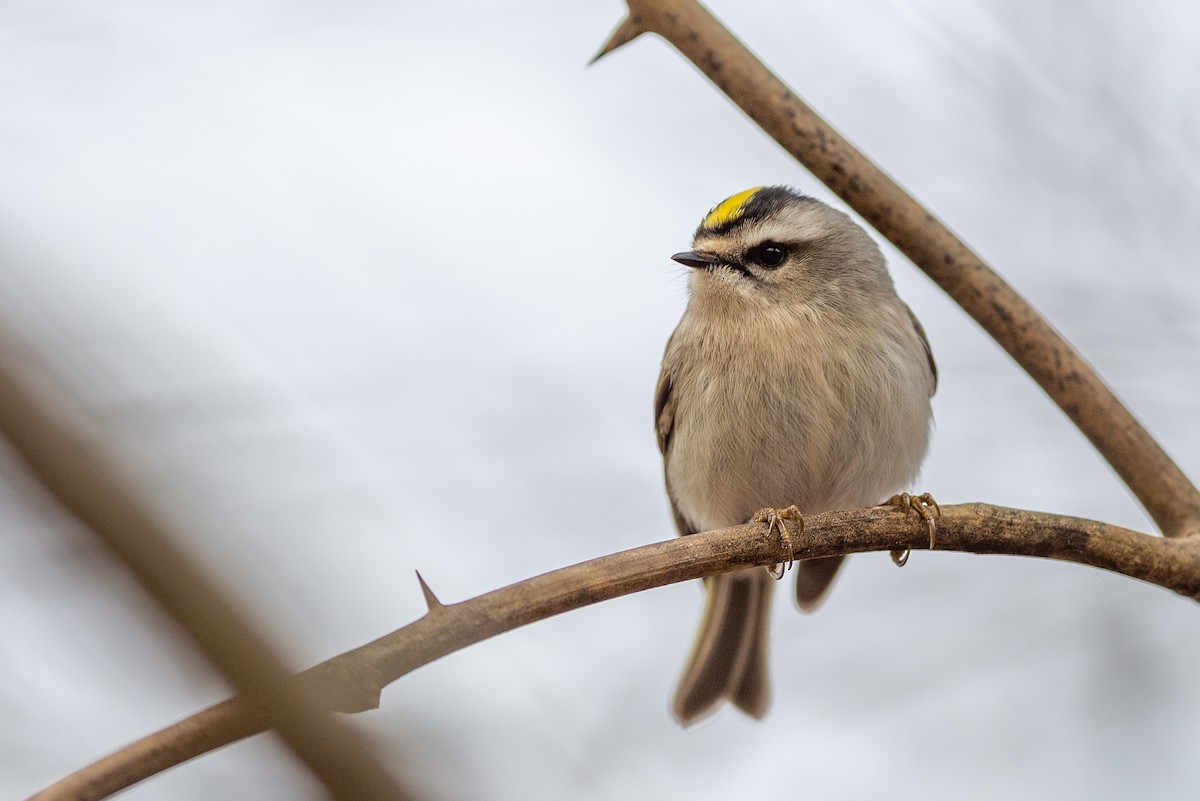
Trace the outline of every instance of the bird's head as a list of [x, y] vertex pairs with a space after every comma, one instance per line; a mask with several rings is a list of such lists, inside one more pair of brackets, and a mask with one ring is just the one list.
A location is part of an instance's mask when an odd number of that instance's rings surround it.
[[822, 202], [781, 186], [751, 188], [721, 201], [705, 217], [695, 232], [692, 250], [674, 254], [672, 259], [693, 269], [691, 288], [694, 299], [730, 300], [737, 298], [760, 304], [840, 304], [848, 293], [855, 299], [870, 299], [877, 290], [890, 291], [892, 285], [879, 249], [863, 229], [843, 213]]

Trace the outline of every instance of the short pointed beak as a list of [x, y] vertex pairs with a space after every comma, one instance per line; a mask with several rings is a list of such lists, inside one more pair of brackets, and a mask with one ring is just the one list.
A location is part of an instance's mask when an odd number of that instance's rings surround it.
[[701, 269], [710, 267], [721, 262], [715, 255], [711, 254], [694, 251], [684, 251], [671, 256], [672, 260], [689, 267]]

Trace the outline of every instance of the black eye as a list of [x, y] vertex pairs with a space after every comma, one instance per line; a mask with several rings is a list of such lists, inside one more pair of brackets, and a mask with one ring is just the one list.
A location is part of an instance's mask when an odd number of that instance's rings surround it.
[[768, 242], [759, 246], [751, 252], [751, 256], [754, 262], [764, 267], [773, 269], [778, 267], [786, 260], [788, 253], [787, 248], [783, 245], [772, 242]]

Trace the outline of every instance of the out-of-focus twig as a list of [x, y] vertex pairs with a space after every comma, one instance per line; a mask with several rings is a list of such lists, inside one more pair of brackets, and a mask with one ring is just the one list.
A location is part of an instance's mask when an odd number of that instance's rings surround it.
[[629, 14], [595, 58], [599, 59], [643, 33], [656, 33], [680, 51], [756, 123], [926, 273], [966, 311], [1025, 369], [1081, 430], [1124, 481], [1167, 537], [1200, 534], [1200, 492], [1089, 366], [1023, 298], [947, 228], [799, 98], [695, 0], [628, 0]]
[[[410, 625], [312, 668], [299, 678], [323, 690], [322, 698], [339, 711], [356, 712], [376, 707], [383, 686], [447, 654], [496, 635], [568, 611], [635, 592], [749, 566], [771, 564], [788, 558], [779, 537], [762, 524], [749, 524], [679, 538], [610, 555], [538, 576], [460, 603], [442, 604], [422, 581], [429, 613]], [[944, 505], [936, 522], [938, 550], [1044, 557], [1095, 566], [1156, 584], [1193, 599], [1200, 599], [1200, 549], [1193, 540], [1166, 539], [1088, 520], [980, 504]], [[145, 738], [84, 769], [69, 779], [83, 786], [113, 786], [111, 775], [128, 776], [136, 770], [140, 779], [265, 728], [236, 697]], [[806, 515], [802, 532], [789, 523], [793, 558], [800, 559], [858, 552], [929, 548], [929, 530], [920, 516], [890, 506]], [[88, 801], [104, 797], [86, 794]]]
[[[138, 494], [126, 488], [101, 448], [92, 439], [98, 429], [79, 420], [66, 421], [60, 416], [70, 395], [62, 386], [50, 386], [51, 378], [13, 339], [0, 337], [0, 431], [54, 497], [128, 565], [144, 587], [187, 632], [211, 663], [242, 693], [241, 715], [222, 736], [246, 736], [267, 726], [278, 729], [284, 740], [338, 799], [365, 801], [407, 798], [374, 756], [365, 738], [330, 716], [310, 689], [293, 681], [285, 667], [246, 620], [178, 550]], [[104, 773], [72, 776], [33, 797], [40, 800], [103, 798], [148, 776], [140, 764], [125, 762]], [[153, 748], [138, 757], [153, 759]]]

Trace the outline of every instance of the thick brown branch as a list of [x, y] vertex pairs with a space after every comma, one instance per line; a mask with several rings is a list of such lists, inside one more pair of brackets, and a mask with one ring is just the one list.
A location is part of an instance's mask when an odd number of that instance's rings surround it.
[[[444, 605], [434, 599], [427, 615], [400, 630], [327, 661], [302, 674], [302, 681], [315, 683], [332, 707], [350, 713], [376, 707], [383, 687], [415, 669], [462, 648], [535, 621], [623, 595], [743, 567], [770, 564], [787, 558], [777, 535], [769, 535], [764, 524], [750, 524], [685, 537], [621, 552], [548, 573], [459, 603]], [[938, 550], [1045, 557], [1094, 566], [1153, 583], [1192, 599], [1200, 599], [1200, 540], [1168, 540], [1092, 521], [981, 504], [944, 506], [937, 527]], [[115, 775], [134, 782], [267, 727], [236, 697], [143, 739], [63, 780], [73, 788], [104, 787], [115, 793]], [[795, 559], [859, 552], [928, 548], [929, 534], [924, 520], [895, 506], [813, 514], [804, 518], [804, 529], [791, 537]], [[60, 792], [56, 784], [35, 799], [100, 799], [108, 793]], [[421, 581], [427, 599], [433, 595]]]
[[931, 277], [1025, 369], [1090, 440], [1136, 496], [1167, 537], [1200, 533], [1200, 492], [1073, 348], [1010, 286], [938, 220], [803, 102], [695, 0], [629, 0], [630, 14], [597, 58], [648, 31], [660, 35], [691, 61], [766, 132]]
[[[284, 666], [239, 611], [229, 604], [173, 543], [136, 492], [128, 491], [87, 432], [100, 431], [99, 425], [66, 424], [48, 412], [54, 403], [61, 411], [66, 391], [49, 392], [46, 375], [15, 342], [0, 339], [0, 430], [54, 497], [104, 542], [129, 567], [140, 582], [189, 635], [213, 665], [252, 702], [240, 704], [239, 714], [221, 734], [226, 740], [237, 739], [263, 729], [265, 720], [278, 729], [285, 742], [312, 770], [334, 797], [347, 801], [407, 798], [375, 758], [365, 739], [326, 713], [324, 699], [316, 699], [309, 688], [291, 682]], [[109, 770], [69, 778], [34, 798], [102, 798], [148, 776], [136, 763], [114, 763]], [[179, 730], [211, 738], [213, 733], [194, 719]]]

